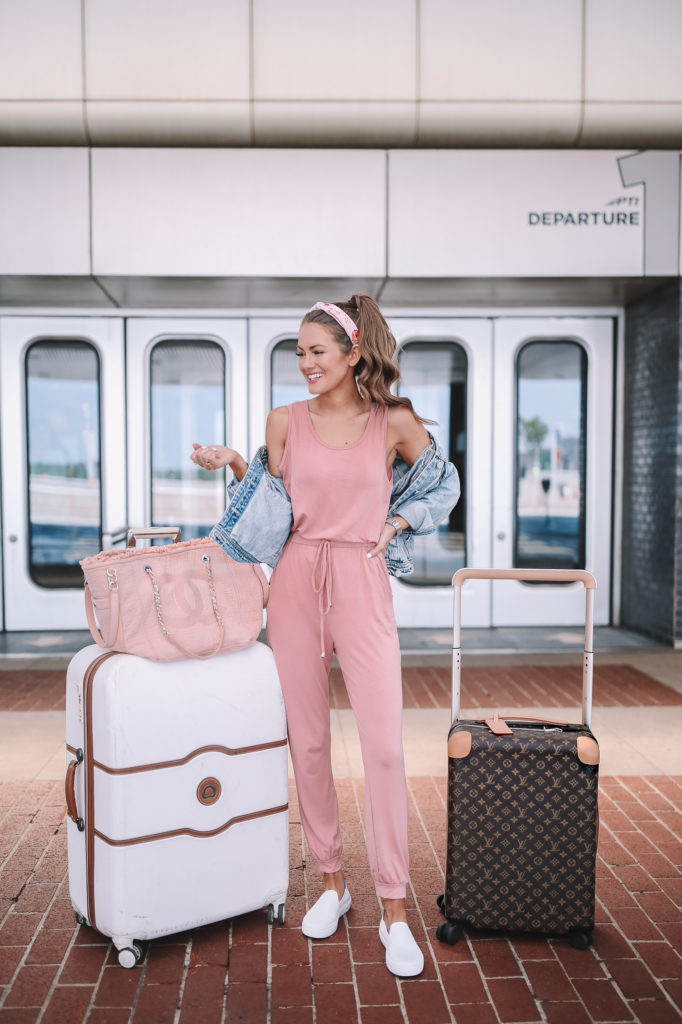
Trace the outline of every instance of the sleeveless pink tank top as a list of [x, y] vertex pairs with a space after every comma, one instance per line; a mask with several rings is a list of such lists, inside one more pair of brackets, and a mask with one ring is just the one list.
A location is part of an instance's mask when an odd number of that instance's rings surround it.
[[386, 471], [387, 407], [372, 402], [368, 421], [362, 437], [356, 443], [340, 446], [330, 445], [321, 440], [315, 430], [306, 399], [289, 405], [287, 438], [280, 466], [284, 483], [292, 500], [293, 523], [292, 530], [306, 540], [325, 540], [352, 543], [377, 543], [388, 510], [393, 476]]

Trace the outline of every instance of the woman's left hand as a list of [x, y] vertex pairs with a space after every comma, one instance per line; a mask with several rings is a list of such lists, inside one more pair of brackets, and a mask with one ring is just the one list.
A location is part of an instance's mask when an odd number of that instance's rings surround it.
[[[397, 532], [395, 528], [387, 521], [383, 528], [378, 542], [376, 546], [368, 552], [367, 557], [370, 558], [384, 553], [388, 545]], [[401, 517], [395, 517], [399, 519], [404, 529], [410, 525]]]

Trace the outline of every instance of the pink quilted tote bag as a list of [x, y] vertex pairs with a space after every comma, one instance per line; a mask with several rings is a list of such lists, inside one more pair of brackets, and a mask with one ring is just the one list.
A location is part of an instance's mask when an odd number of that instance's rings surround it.
[[269, 585], [259, 564], [235, 562], [213, 539], [203, 538], [167, 545], [106, 551], [80, 561], [85, 579], [85, 603], [88, 625], [96, 643], [108, 649], [161, 661], [183, 658], [208, 658], [215, 654], [245, 647], [256, 641], [262, 625], [262, 613], [267, 601]]

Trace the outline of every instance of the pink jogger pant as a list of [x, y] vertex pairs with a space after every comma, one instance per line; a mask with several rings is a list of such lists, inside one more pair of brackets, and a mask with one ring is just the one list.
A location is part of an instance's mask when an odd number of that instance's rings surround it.
[[407, 796], [402, 741], [402, 693], [400, 653], [387, 571], [383, 556], [366, 559], [371, 543], [332, 541], [307, 541], [292, 534], [273, 575], [268, 610], [268, 641], [273, 649], [285, 700], [291, 753], [304, 832], [320, 872], [334, 872], [342, 867], [342, 847], [337, 798], [332, 775], [328, 678], [333, 650], [337, 655], [358, 727], [365, 773], [365, 821], [369, 862], [379, 897], [404, 898], [408, 879]]

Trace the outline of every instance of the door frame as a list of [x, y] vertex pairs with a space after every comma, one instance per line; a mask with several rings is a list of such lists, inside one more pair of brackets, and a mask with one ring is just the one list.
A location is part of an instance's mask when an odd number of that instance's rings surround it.
[[254, 454], [258, 447], [265, 444], [265, 427], [267, 416], [270, 410], [270, 400], [272, 384], [271, 359], [272, 353], [277, 344], [292, 337], [297, 338], [302, 317], [283, 314], [279, 316], [256, 315], [249, 318], [249, 377], [252, 382], [262, 382], [251, 390], [249, 406], [249, 460]]
[[123, 395], [124, 391], [124, 361], [123, 322], [121, 318], [92, 316], [66, 317], [42, 316], [2, 317], [0, 324], [0, 378], [2, 382], [2, 408], [0, 414], [2, 451], [3, 560], [5, 604], [5, 626], [6, 630], [87, 629], [82, 587], [52, 588], [38, 586], [30, 577], [27, 569], [28, 541], [27, 415], [26, 405], [25, 354], [30, 345], [37, 341], [82, 340], [94, 346], [100, 361], [100, 435], [101, 455], [100, 478], [103, 535], [115, 528], [125, 517], [125, 460]]
[[[486, 564], [490, 556], [490, 519], [491, 483], [486, 474], [478, 471], [479, 465], [486, 465], [490, 457], [490, 439], [487, 425], [490, 421], [492, 329], [490, 318], [417, 315], [389, 316], [387, 320], [400, 349], [406, 342], [448, 341], [461, 345], [466, 352], [468, 364], [467, 379], [467, 474], [469, 493], [467, 512], [467, 560], [480, 559], [480, 564]], [[301, 317], [283, 316], [250, 317], [249, 342], [250, 377], [253, 382], [263, 381], [251, 393], [250, 424], [250, 456], [264, 440], [265, 421], [270, 408], [272, 351], [279, 342], [298, 335]], [[452, 590], [450, 586], [416, 587], [391, 577], [396, 619], [399, 627], [451, 626], [452, 621]], [[467, 626], [488, 625], [490, 603], [488, 595], [479, 593], [465, 604], [464, 621]], [[413, 599], [418, 588], [419, 602]]]
[[[389, 316], [387, 320], [398, 345], [398, 356], [403, 346], [408, 343], [443, 341], [458, 344], [464, 349], [467, 359], [467, 463], [466, 564], [488, 565], [491, 553], [491, 517], [492, 483], [490, 475], [479, 468], [488, 466], [491, 456], [490, 424], [492, 415], [491, 392], [493, 325], [490, 316], [470, 317], [420, 316]], [[396, 618], [399, 628], [451, 627], [453, 613], [453, 590], [447, 585], [416, 587], [399, 578], [391, 578]], [[469, 627], [489, 626], [490, 606], [488, 582], [482, 587], [467, 592], [462, 607], [463, 625]], [[413, 600], [417, 592], [420, 600]]]
[[[614, 448], [613, 444], [614, 358], [615, 324], [612, 316], [551, 317], [533, 316], [496, 318], [494, 330], [494, 452], [500, 461], [492, 465], [493, 488], [492, 565], [497, 568], [512, 567], [515, 490], [516, 358], [522, 346], [534, 340], [576, 341], [586, 350], [588, 360], [586, 426], [586, 568], [596, 575], [598, 586], [595, 596], [594, 620], [596, 625], [606, 625], [610, 622], [612, 564]], [[581, 584], [543, 585], [539, 589], [516, 581], [494, 581], [492, 585], [491, 626], [498, 627], [559, 625], [580, 625], [584, 620], [584, 589]]]
[[[149, 525], [151, 518], [151, 464], [150, 353], [155, 344], [163, 340], [184, 339], [207, 340], [219, 344], [225, 355], [225, 377], [224, 386], [226, 443], [244, 453], [247, 447], [248, 364], [247, 357], [247, 327], [245, 318], [167, 316], [131, 317], [126, 320], [128, 457], [128, 522], [132, 527]], [[198, 439], [202, 443], [209, 444], [220, 439]]]

